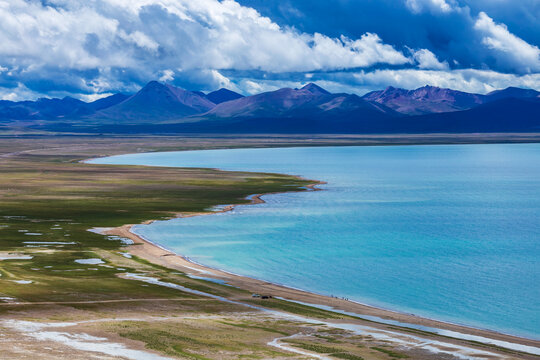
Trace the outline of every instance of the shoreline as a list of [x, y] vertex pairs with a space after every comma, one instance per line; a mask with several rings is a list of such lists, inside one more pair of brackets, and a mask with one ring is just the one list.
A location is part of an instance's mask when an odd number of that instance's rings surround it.
[[[133, 232], [132, 228], [136, 224], [129, 224], [105, 230], [102, 234], [119, 236], [131, 239], [134, 243], [124, 248], [131, 254], [156, 264], [194, 276], [208, 277], [254, 293], [271, 295], [284, 300], [322, 308], [339, 313], [357, 316], [359, 321], [378, 325], [384, 327], [390, 326], [399, 327], [404, 330], [411, 329], [426, 332], [426, 337], [443, 337], [457, 342], [472, 341], [501, 348], [505, 348], [531, 354], [527, 351], [516, 349], [521, 346], [537, 348], [540, 356], [540, 341], [533, 339], [505, 333], [432, 319], [382, 308], [353, 301], [315, 293], [308, 291], [245, 276], [210, 267], [193, 261], [187, 257], [176, 253]], [[192, 213], [176, 213], [171, 219], [215, 214], [231, 211], [238, 205], [250, 205], [266, 203], [261, 197], [273, 194], [271, 193], [253, 195], [247, 198], [252, 202], [245, 204], [237, 204], [227, 205], [216, 211]], [[315, 182], [306, 186], [307, 191], [321, 191], [317, 186], [326, 182]], [[142, 223], [149, 224], [156, 220], [149, 220]], [[505, 343], [517, 347], [505, 346]], [[481, 340], [493, 340], [491, 342]]]

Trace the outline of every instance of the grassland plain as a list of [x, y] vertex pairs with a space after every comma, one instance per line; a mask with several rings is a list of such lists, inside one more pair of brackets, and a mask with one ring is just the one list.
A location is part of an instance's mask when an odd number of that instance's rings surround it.
[[[402, 358], [427, 359], [453, 359], [452, 351], [465, 347], [482, 358], [536, 358], [529, 355], [488, 345], [453, 339], [439, 346], [437, 342], [448, 339], [429, 333], [420, 334], [433, 341], [439, 352], [428, 351], [425, 346], [415, 346], [410, 335], [418, 336], [417, 332], [393, 326], [391, 330], [402, 334], [392, 341], [388, 336], [389, 327], [337, 313], [276, 299], [253, 300], [247, 290], [192, 277], [126, 253], [126, 239], [86, 231], [96, 227], [112, 227], [174, 216], [179, 213], [197, 213], [209, 211], [214, 205], [247, 203], [246, 195], [300, 190], [312, 181], [284, 175], [221, 171], [209, 169], [189, 169], [93, 165], [81, 163], [86, 158], [130, 152], [234, 147], [357, 144], [366, 139], [306, 138], [277, 137], [217, 138], [132, 137], [124, 138], [77, 137], [4, 137], [0, 141], [0, 359], [40, 358], [109, 359], [187, 358], [192, 359], [284, 358], [390, 359]], [[333, 327], [335, 321], [362, 326], [375, 326], [375, 331], [361, 333]], [[123, 274], [142, 274], [173, 286], [130, 280]]]

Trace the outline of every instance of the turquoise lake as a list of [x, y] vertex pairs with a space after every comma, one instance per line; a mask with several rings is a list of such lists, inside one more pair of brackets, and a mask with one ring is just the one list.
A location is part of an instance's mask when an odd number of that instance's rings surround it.
[[377, 147], [321, 147], [215, 150], [134, 154], [95, 159], [91, 163], [216, 168], [228, 170], [259, 171], [293, 174], [327, 182], [322, 191], [299, 192], [264, 196], [265, 204], [239, 207], [231, 212], [137, 225], [134, 230], [140, 235], [203, 264], [281, 284], [431, 318], [540, 339], [540, 144], [505, 144], [498, 145], [383, 146]]

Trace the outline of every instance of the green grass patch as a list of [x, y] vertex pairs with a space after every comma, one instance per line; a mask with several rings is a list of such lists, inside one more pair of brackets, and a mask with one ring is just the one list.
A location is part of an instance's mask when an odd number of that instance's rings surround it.
[[371, 349], [378, 351], [387, 355], [391, 357], [391, 358], [400, 359], [405, 359], [410, 357], [406, 355], [401, 353], [400, 353], [387, 349], [379, 347], [371, 347]]
[[276, 333], [281, 335], [288, 336], [290, 335], [290, 333], [273, 328], [266, 327], [255, 325], [251, 325], [243, 323], [239, 324], [240, 323], [234, 323], [223, 321], [218, 321], [222, 324], [241, 328], [246, 329], [257, 329], [262, 330], [267, 332]]
[[338, 344], [343, 342], [334, 338], [329, 336], [325, 336], [317, 334], [312, 335], [318, 338], [325, 340], [330, 343], [333, 343]]
[[335, 353], [330, 355], [336, 358], [350, 360], [364, 360], [364, 358], [360, 356], [348, 353]]
[[288, 343], [289, 343], [294, 346], [299, 347], [306, 350], [318, 353], [329, 354], [342, 352], [342, 350], [338, 348], [326, 346], [325, 345], [309, 343], [300, 342], [292, 340], [283, 340]]

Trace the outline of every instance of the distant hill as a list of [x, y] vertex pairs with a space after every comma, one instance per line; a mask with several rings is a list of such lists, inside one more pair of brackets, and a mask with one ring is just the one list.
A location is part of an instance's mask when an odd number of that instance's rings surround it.
[[486, 95], [474, 94], [448, 89], [429, 86], [425, 86], [414, 90], [408, 90], [390, 87], [384, 90], [376, 91], [366, 94], [363, 98], [370, 101], [374, 101], [385, 105], [405, 115], [418, 115], [449, 112], [467, 110], [488, 102], [494, 101], [506, 98], [531, 98], [538, 97], [540, 93], [534, 90], [529, 89], [509, 88], [492, 92]]
[[221, 103], [229, 101], [238, 99], [244, 97], [244, 96], [233, 91], [223, 88], [220, 89], [209, 93], [208, 94], [204, 96], [209, 100], [215, 104], [221, 104]]
[[212, 117], [225, 118], [247, 118], [260, 117], [264, 118], [284, 116], [289, 111], [310, 101], [321, 95], [320, 93], [311, 91], [303, 88], [299, 90], [288, 88], [284, 88], [275, 91], [267, 92], [222, 103], [218, 105], [202, 116], [208, 118]]
[[114, 94], [104, 98], [99, 99], [95, 101], [88, 103], [83, 103], [78, 106], [76, 110], [68, 114], [61, 116], [76, 119], [93, 115], [98, 111], [105, 109], [120, 103], [126, 100], [130, 95], [119, 93], [118, 94]]
[[[216, 119], [207, 119], [203, 121], [192, 123], [178, 124], [170, 130], [181, 132], [248, 133], [298, 133], [375, 134], [464, 133], [517, 132], [540, 132], [540, 99], [532, 98], [521, 99], [511, 98], [506, 98], [484, 104], [469, 110], [413, 116], [401, 116], [383, 115], [379, 112], [371, 112], [373, 104], [364, 102], [365, 108], [350, 115], [346, 113], [332, 114], [327, 117], [321, 116], [314, 116], [279, 118], [239, 118], [225, 121]], [[355, 101], [348, 97], [345, 102]], [[357, 103], [352, 107], [357, 109]]]
[[[327, 95], [331, 94], [331, 93], [319, 86], [313, 83], [308, 83], [308, 84], [301, 88], [301, 90], [304, 90], [310, 92], [311, 94], [318, 95]], [[294, 89], [297, 90], [299, 89]]]
[[493, 91], [489, 93], [484, 97], [486, 101], [484, 102], [489, 102], [503, 99], [508, 98], [517, 98], [519, 99], [536, 98], [540, 97], [540, 92], [530, 89], [525, 89], [514, 87], [508, 87], [508, 88], [500, 90]]
[[213, 108], [215, 104], [199, 94], [155, 81], [152, 81], [135, 94], [121, 102], [96, 113], [88, 120], [95, 120], [121, 122], [132, 123], [174, 119], [180, 119], [187, 116], [205, 112]]
[[129, 98], [131, 96], [122, 93], [118, 93], [107, 97], [99, 99], [88, 104], [93, 110], [98, 111], [113, 106], [122, 102]]
[[199, 116], [199, 120], [223, 119], [223, 121], [237, 119], [275, 119], [279, 118], [288, 119], [317, 119], [337, 117], [355, 118], [369, 116], [374, 119], [381, 117], [398, 116], [394, 111], [380, 104], [372, 104], [355, 95], [347, 94], [332, 94], [318, 86], [314, 84], [309, 84], [300, 89], [285, 88], [238, 99], [224, 103], [218, 105], [208, 112]]
[[426, 86], [413, 90], [408, 90], [390, 87], [386, 88], [385, 90], [372, 92], [367, 94], [363, 97], [366, 100], [377, 102], [385, 105], [403, 114], [410, 115], [416, 115], [466, 110], [483, 103], [482, 95], [468, 93], [449, 89], [445, 89], [431, 86]]
[[532, 89], [509, 88], [495, 91], [485, 95], [468, 93], [428, 86], [413, 90], [391, 88], [369, 93], [362, 97], [352, 94], [340, 93], [334, 94], [311, 82], [300, 89], [284, 88], [245, 97], [227, 89], [221, 89], [207, 94], [189, 91], [153, 80], [133, 95], [117, 94], [88, 103], [70, 97], [17, 102], [0, 101], [0, 122], [3, 128], [13, 126], [40, 130], [97, 133], [105, 132], [120, 133], [286, 133], [379, 133], [384, 134], [407, 133], [498, 132], [540, 132], [540, 93]]
[[89, 105], [88, 104], [79, 100], [69, 97], [65, 97], [61, 99], [53, 99], [41, 98], [35, 101], [26, 101], [18, 102], [4, 101], [0, 102], [0, 120], [10, 120], [8, 119], [18, 120], [51, 119], [69, 117], [80, 109]]
[[507, 132], [540, 132], [540, 99], [535, 97], [523, 98], [511, 98], [490, 101], [477, 107], [464, 111], [456, 112], [433, 114], [411, 117], [406, 118], [404, 123], [396, 130], [409, 133], [416, 132], [428, 133], [432, 132], [465, 133]]
[[0, 121], [13, 120], [47, 120], [62, 119], [66, 118], [71, 119], [76, 119], [85, 116], [94, 114], [95, 112], [117, 104], [127, 99], [129, 95], [119, 93], [88, 103], [69, 97], [65, 97], [61, 99], [50, 99], [42, 98], [35, 101], [24, 101], [20, 102], [0, 101]]

